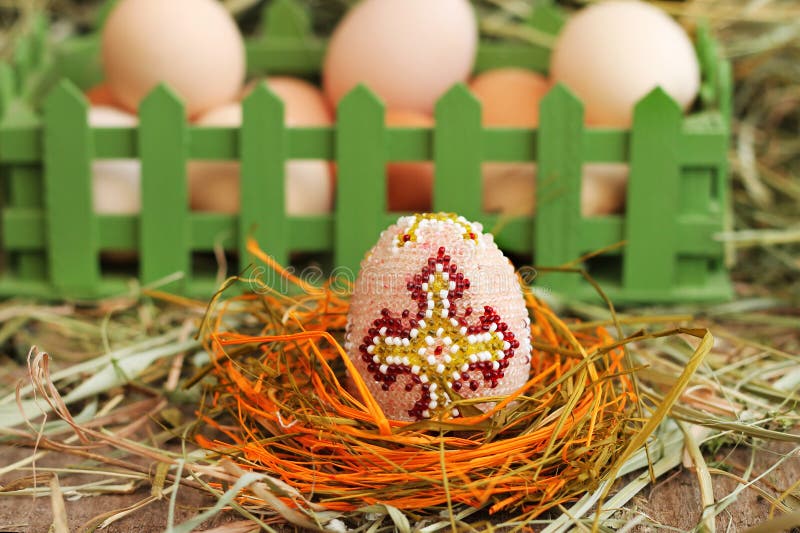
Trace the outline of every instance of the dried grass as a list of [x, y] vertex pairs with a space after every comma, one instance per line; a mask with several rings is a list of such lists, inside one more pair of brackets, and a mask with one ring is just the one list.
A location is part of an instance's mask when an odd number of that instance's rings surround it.
[[[716, 500], [709, 487], [714, 477], [733, 475], [705, 463], [703, 449], [715, 440], [732, 436], [756, 446], [761, 439], [800, 442], [800, 437], [782, 430], [797, 424], [796, 355], [740, 339], [723, 329], [717, 346], [707, 329], [684, 327], [630, 331], [625, 322], [654, 327], [686, 316], [618, 317], [612, 310], [607, 323], [560, 320], [543, 302], [528, 292], [537, 367], [526, 387], [485, 415], [473, 409], [465, 418], [408, 424], [386, 420], [368, 395], [352, 395], [340, 384], [349, 362], [340, 345], [348, 298], [318, 287], [309, 294], [291, 297], [265, 290], [260, 294], [219, 294], [200, 330], [211, 360], [185, 344], [186, 328], [180, 326], [155, 338], [157, 342], [100, 356], [51, 374], [49, 355], [33, 350], [28, 358], [29, 386], [0, 401], [0, 409], [31, 403], [57, 419], [1, 429], [2, 441], [35, 449], [30, 461], [8, 467], [19, 472], [48, 452], [68, 454], [94, 462], [92, 481], [58, 489], [65, 495], [115, 493], [148, 483], [151, 493], [132, 507], [99, 515], [88, 526], [106, 525], [168, 497], [174, 510], [177, 491], [191, 488], [212, 494], [217, 504], [170, 531], [188, 531], [223, 510], [239, 513], [248, 524], [265, 529], [282, 522], [304, 528], [339, 530], [360, 523], [383, 529], [434, 531], [443, 528], [539, 524], [547, 531], [620, 525], [615, 512], [654, 479], [684, 462], [695, 467], [703, 491], [703, 524], [708, 530], [736, 495]], [[34, 476], [0, 489], [0, 497], [35, 493], [55, 495], [51, 477], [87, 471], [69, 467], [63, 471], [31, 469]], [[737, 490], [758, 490], [781, 513], [791, 512], [791, 487], [769, 488], [745, 471]], [[199, 407], [196, 419], [167, 425], [170, 410], [184, 402]], [[144, 363], [132, 374], [116, 374], [103, 370], [117, 368], [133, 355]], [[181, 300], [169, 302], [172, 309], [199, 316], [196, 302]], [[162, 420], [163, 431], [143, 438], [140, 431], [154, 420]], [[146, 397], [138, 401], [115, 393], [121, 385]], [[88, 390], [77, 382], [87, 371], [99, 376]], [[181, 452], [164, 444], [178, 435], [184, 443]]]

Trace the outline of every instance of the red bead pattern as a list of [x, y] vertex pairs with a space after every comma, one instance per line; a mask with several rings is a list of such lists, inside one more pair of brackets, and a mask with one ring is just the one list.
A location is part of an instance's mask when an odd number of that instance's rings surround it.
[[[485, 306], [481, 315], [468, 320], [476, 312], [469, 306], [460, 314], [457, 302], [470, 287], [470, 281], [461, 273], [444, 248], [440, 247], [436, 255], [428, 258], [427, 262], [407, 284], [406, 288], [414, 305], [398, 313], [386, 308], [382, 309], [379, 317], [374, 320], [359, 346], [359, 353], [373, 379], [386, 391], [392, 390], [399, 380], [405, 383], [400, 393], [415, 394], [416, 399], [408, 410], [408, 415], [416, 420], [426, 419], [446, 410], [459, 391], [477, 391], [482, 383], [491, 388], [496, 388], [520, 343], [508, 326], [491, 306]], [[453, 409], [451, 415], [459, 416], [458, 409]]]

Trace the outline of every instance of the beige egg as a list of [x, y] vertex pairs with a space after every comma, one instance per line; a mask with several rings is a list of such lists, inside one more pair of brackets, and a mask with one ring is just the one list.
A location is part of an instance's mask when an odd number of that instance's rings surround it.
[[[405, 211], [416, 212], [429, 211], [432, 206], [433, 183], [434, 177], [434, 166], [432, 162], [396, 162], [387, 164], [387, 188], [388, 210], [393, 211]], [[392, 127], [431, 127], [435, 123], [430, 115], [413, 111], [395, 110], [386, 111], [385, 120], [386, 125]]]
[[634, 105], [651, 90], [659, 85], [686, 110], [699, 92], [700, 72], [697, 58], [691, 41], [681, 26], [657, 7], [638, 1], [609, 1], [591, 5], [579, 12], [569, 20], [560, 33], [551, 57], [550, 70], [553, 81], [566, 84], [584, 103], [586, 120], [589, 124], [624, 128], [631, 124]]
[[286, 123], [290, 126], [326, 126], [333, 123], [333, 114], [332, 109], [319, 88], [302, 79], [285, 76], [272, 76], [265, 79], [253, 80], [246, 85], [242, 94], [242, 100], [260, 83], [267, 83], [269, 89], [279, 97], [284, 104], [286, 112], [285, 117]]
[[[190, 204], [193, 210], [229, 213], [238, 213], [240, 205], [239, 190], [240, 166], [238, 162], [228, 161], [191, 161], [188, 166]], [[285, 178], [285, 202], [287, 213], [294, 215], [311, 215], [331, 212], [334, 185], [331, 165], [325, 160], [293, 160], [286, 163]], [[266, 80], [270, 88], [284, 101], [285, 122], [290, 126], [315, 126], [332, 124], [333, 119], [320, 91], [304, 81], [287, 78], [277, 78], [273, 88], [273, 78]], [[198, 126], [239, 127], [242, 120], [242, 108], [240, 103], [232, 103], [210, 111], [196, 120]]]
[[471, 91], [481, 103], [482, 109], [482, 121], [485, 126], [496, 127], [534, 127], [538, 125], [539, 117], [539, 109], [541, 100], [551, 87], [548, 79], [537, 72], [521, 68], [499, 68], [486, 71], [478, 75], [471, 81], [469, 86]]
[[483, 209], [487, 212], [513, 216], [531, 215], [535, 212], [536, 196], [536, 163], [515, 163], [493, 162], [482, 164], [483, 178]]
[[[528, 216], [536, 213], [536, 165], [531, 163], [492, 163], [485, 165], [485, 180], [484, 209], [489, 212], [494, 212], [507, 215]], [[627, 187], [628, 165], [617, 163], [590, 163], [583, 166], [581, 197], [581, 211], [583, 216], [599, 216], [620, 213], [624, 207]]]
[[[113, 160], [95, 160], [92, 164], [93, 194], [93, 210], [99, 214], [138, 214], [141, 209], [141, 165], [137, 159], [117, 159]], [[92, 106], [89, 111], [88, 120], [90, 125], [97, 128], [120, 127], [135, 127], [138, 123], [138, 118], [124, 111], [108, 106]]]
[[[482, 124], [487, 127], [534, 128], [538, 126], [540, 101], [549, 89], [549, 82], [537, 72], [519, 68], [503, 68], [486, 71], [474, 78], [470, 84], [470, 89], [482, 105]], [[491, 162], [482, 164], [483, 180], [483, 210], [509, 215], [530, 215], [535, 209], [535, 163], [521, 163]]]
[[601, 216], [623, 212], [626, 197], [629, 169], [628, 164], [618, 163], [593, 163], [584, 165], [581, 200], [583, 216]]
[[431, 114], [437, 99], [455, 83], [466, 80], [472, 69], [477, 46], [477, 24], [472, 6], [468, 0], [363, 0], [350, 10], [335, 30], [329, 42], [323, 68], [324, 90], [330, 101], [335, 104], [349, 91], [362, 82], [381, 98], [388, 108], [411, 110]]
[[213, 0], [120, 0], [110, 14], [102, 31], [102, 60], [108, 86], [116, 101], [131, 111], [136, 111], [142, 99], [159, 83], [167, 83], [184, 102], [188, 115], [193, 116], [236, 99], [241, 89], [245, 73], [245, 57], [243, 40], [235, 22], [219, 1]]

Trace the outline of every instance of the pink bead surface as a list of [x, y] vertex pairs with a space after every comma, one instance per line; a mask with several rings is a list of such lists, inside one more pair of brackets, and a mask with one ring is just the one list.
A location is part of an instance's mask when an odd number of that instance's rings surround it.
[[[459, 415], [452, 404], [457, 398], [497, 397], [512, 393], [527, 382], [530, 368], [530, 322], [518, 279], [512, 265], [495, 244], [492, 235], [483, 233], [480, 224], [467, 222], [463, 217], [445, 214], [404, 216], [385, 231], [363, 261], [352, 298], [348, 320], [346, 348], [368, 388], [390, 419], [413, 420]], [[485, 411], [493, 402], [482, 402], [477, 406]]]

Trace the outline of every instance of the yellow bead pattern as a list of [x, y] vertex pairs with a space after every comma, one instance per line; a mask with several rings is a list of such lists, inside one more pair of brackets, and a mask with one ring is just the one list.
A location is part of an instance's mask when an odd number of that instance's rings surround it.
[[413, 215], [414, 219], [408, 229], [398, 234], [396, 238], [396, 247], [403, 247], [406, 243], [417, 242], [417, 231], [423, 221], [428, 221], [451, 222], [460, 226], [462, 230], [464, 239], [477, 242], [479, 233], [473, 225], [463, 217], [459, 216], [454, 213], [424, 213]]

